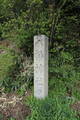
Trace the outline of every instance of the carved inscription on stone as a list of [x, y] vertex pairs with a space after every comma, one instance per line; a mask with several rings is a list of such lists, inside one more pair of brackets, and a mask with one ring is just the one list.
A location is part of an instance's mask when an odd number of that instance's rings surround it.
[[34, 96], [38, 98], [45, 98], [48, 94], [48, 38], [44, 35], [38, 35], [40, 36], [35, 36], [34, 39]]

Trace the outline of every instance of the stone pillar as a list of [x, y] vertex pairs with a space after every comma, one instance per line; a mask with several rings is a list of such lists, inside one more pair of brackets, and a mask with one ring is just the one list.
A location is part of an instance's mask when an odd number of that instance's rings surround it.
[[48, 97], [48, 37], [47, 37], [44, 35], [37, 35], [39, 36], [34, 36], [34, 96], [37, 98], [41, 99], [46, 97], [47, 95]]

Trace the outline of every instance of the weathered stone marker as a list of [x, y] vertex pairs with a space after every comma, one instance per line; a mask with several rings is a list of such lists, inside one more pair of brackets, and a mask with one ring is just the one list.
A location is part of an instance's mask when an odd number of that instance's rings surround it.
[[48, 97], [48, 38], [44, 35], [37, 35], [39, 36], [34, 36], [34, 96], [37, 98], [41, 99], [46, 97], [47, 95]]

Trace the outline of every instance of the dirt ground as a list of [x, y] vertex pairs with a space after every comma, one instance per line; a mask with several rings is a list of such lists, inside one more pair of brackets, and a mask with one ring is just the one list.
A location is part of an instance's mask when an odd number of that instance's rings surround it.
[[[25, 105], [24, 103], [23, 105], [23, 97], [20, 97], [19, 95], [12, 93], [8, 94], [4, 94], [0, 96], [0, 113], [3, 117], [2, 120], [7, 120], [11, 117], [16, 119], [17, 120], [24, 120], [24, 118], [31, 114], [31, 112], [30, 107]], [[29, 93], [28, 94], [29, 96]]]

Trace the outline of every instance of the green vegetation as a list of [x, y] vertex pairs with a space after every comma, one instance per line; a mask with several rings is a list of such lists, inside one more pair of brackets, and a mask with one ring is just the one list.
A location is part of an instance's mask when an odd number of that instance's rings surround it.
[[41, 119], [46, 120], [79, 120], [78, 116], [77, 118], [76, 116], [76, 112], [75, 112], [70, 108], [70, 104], [75, 100], [69, 99], [67, 97], [63, 96], [59, 95], [61, 96], [56, 96], [47, 98], [44, 100], [40, 100], [42, 101], [38, 100], [34, 99], [36, 98], [30, 97], [27, 102], [31, 107], [32, 108], [32, 112], [31, 116], [30, 116], [25, 120], [43, 120]]
[[8, 48], [0, 46], [0, 52], [1, 50], [0, 57], [0, 87], [8, 87], [10, 83], [9, 79], [8, 81], [10, 75], [12, 74], [12, 70], [13, 71], [16, 64], [16, 60], [15, 60], [17, 56], [14, 55], [12, 51], [11, 53], [11, 49], [10, 51]]
[[[71, 106], [74, 102], [80, 101], [80, 0], [75, 0], [77, 1], [71, 0], [0, 0], [0, 92], [2, 93], [3, 91], [8, 93], [11, 92], [16, 92], [22, 96], [24, 96], [26, 91], [28, 91], [31, 89], [33, 94], [33, 39], [34, 35], [40, 34], [44, 34], [48, 36], [49, 38], [49, 97], [44, 100], [37, 100], [31, 96], [26, 100], [26, 104], [28, 104], [31, 108], [32, 112], [30, 116], [25, 119], [28, 120], [78, 120], [80, 119], [80, 115], [77, 111], [72, 109]], [[0, 113], [0, 119], [2, 119], [2, 115]], [[9, 44], [3, 44], [6, 43], [7, 40]], [[10, 120], [14, 120], [12, 117]]]
[[79, 115], [78, 117], [79, 112], [72, 109], [71, 105], [77, 101], [79, 101], [80, 99], [80, 89], [78, 85], [79, 85], [80, 79], [80, 72], [78, 71], [76, 71], [74, 64], [74, 59], [72, 55], [68, 52], [64, 52], [62, 51], [58, 53], [60, 54], [53, 55], [53, 57], [51, 57], [49, 64], [50, 65], [49, 70], [49, 97], [44, 100], [37, 100], [32, 96], [31, 96], [27, 99], [26, 104], [28, 104], [31, 108], [32, 112], [31, 116], [30, 116], [25, 120], [78, 120], [80, 119]]

